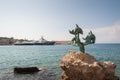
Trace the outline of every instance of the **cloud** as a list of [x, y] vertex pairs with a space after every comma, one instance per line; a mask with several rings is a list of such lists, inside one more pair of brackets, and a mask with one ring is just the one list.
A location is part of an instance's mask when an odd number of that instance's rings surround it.
[[99, 43], [120, 43], [120, 23], [116, 23], [118, 24], [115, 24], [111, 26], [104, 27], [100, 28], [89, 29], [89, 30], [87, 29], [84, 30], [87, 32], [90, 30], [93, 30], [92, 31], [96, 36], [96, 42]]

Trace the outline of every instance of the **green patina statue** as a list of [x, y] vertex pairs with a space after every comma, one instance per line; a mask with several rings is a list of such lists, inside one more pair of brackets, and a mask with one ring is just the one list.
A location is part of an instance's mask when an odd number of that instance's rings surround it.
[[84, 46], [86, 45], [95, 43], [96, 36], [95, 38], [95, 36], [92, 32], [91, 30], [87, 36], [85, 36], [87, 37], [82, 39], [86, 41], [85, 42], [81, 42], [80, 37], [80, 33], [82, 35], [83, 34], [83, 30], [76, 24], [76, 28], [70, 31], [69, 30], [70, 34], [71, 34], [75, 36], [75, 38], [74, 36], [71, 42], [73, 45], [78, 46], [79, 46], [81, 52], [85, 53], [85, 49]]

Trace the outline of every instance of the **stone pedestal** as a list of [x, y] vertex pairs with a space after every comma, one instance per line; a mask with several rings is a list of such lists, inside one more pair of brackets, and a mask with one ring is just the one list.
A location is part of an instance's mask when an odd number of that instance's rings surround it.
[[69, 51], [69, 53], [65, 55], [65, 56], [61, 58], [61, 65], [60, 63], [61, 68], [65, 71], [61, 74], [62, 79], [65, 80], [120, 80], [116, 78], [115, 75], [115, 71], [116, 65], [112, 62], [107, 61], [109, 62], [104, 61], [106, 62], [100, 62], [95, 59], [94, 56], [89, 55], [89, 54], [78, 52], [73, 51]]

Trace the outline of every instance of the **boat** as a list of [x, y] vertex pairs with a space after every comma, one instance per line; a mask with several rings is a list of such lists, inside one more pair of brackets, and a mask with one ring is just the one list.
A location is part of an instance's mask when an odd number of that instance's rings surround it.
[[19, 41], [13, 44], [16, 45], [54, 45], [55, 43], [55, 41], [49, 41], [45, 40], [42, 36], [41, 39], [37, 41], [27, 41], [19, 42]]

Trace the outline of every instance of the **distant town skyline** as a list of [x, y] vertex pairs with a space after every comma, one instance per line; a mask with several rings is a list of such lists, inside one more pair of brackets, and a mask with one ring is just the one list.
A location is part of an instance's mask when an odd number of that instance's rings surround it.
[[36, 40], [41, 38], [41, 36], [48, 40], [54, 40], [58, 41], [65, 40], [71, 40], [73, 36], [70, 33], [69, 35], [69, 30], [73, 29], [75, 26], [75, 24], [78, 24], [83, 30], [85, 35], [81, 36], [84, 37], [85, 37], [91, 29], [94, 34], [95, 34], [97, 39], [96, 42], [99, 43], [120, 43], [120, 35], [119, 37], [120, 31], [120, 0], [0, 0], [0, 37], [12, 37], [20, 39], [29, 39]]

